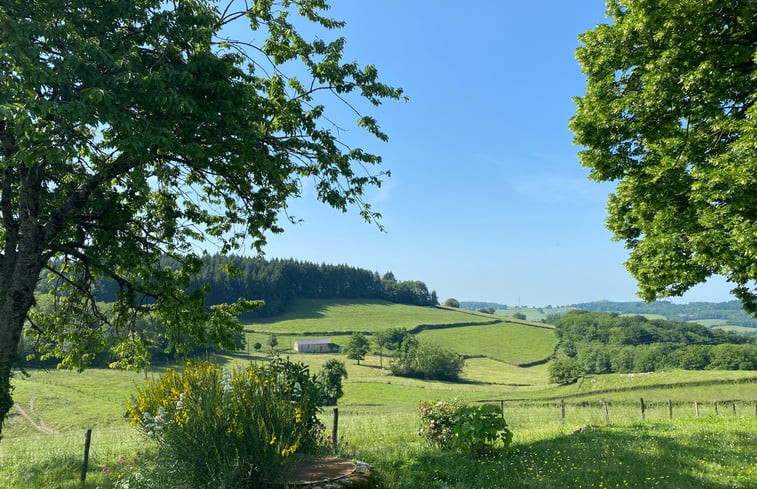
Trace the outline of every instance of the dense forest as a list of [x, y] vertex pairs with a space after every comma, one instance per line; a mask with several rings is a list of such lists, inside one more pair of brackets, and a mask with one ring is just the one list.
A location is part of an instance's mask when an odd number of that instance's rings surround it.
[[[429, 292], [427, 286], [422, 281], [398, 281], [390, 271], [380, 277], [379, 273], [345, 265], [316, 264], [290, 259], [275, 259], [251, 258], [236, 256], [213, 255], [205, 257], [205, 265], [201, 273], [196, 277], [194, 285], [206, 284], [211, 287], [207, 299], [208, 305], [235, 301], [239, 298], [262, 299], [267, 305], [252, 313], [261, 316], [272, 316], [282, 313], [293, 299], [302, 298], [341, 299], [382, 299], [398, 303], [422, 306], [432, 306], [438, 304], [435, 291]], [[223, 270], [232, 270], [228, 274]]]
[[757, 343], [749, 337], [709, 328], [693, 323], [664, 320], [651, 320], [641, 316], [622, 316], [615, 313], [602, 313], [572, 310], [554, 321], [555, 331], [558, 339], [557, 358], [550, 366], [550, 373], [554, 381], [562, 382], [574, 380], [582, 375], [618, 372], [645, 372], [669, 368], [680, 368], [693, 370], [710, 369], [748, 370], [757, 369]]
[[[208, 306], [223, 303], [232, 303], [241, 298], [265, 301], [265, 306], [248, 314], [252, 317], [269, 317], [283, 313], [291, 301], [298, 298], [339, 299], [381, 299], [398, 303], [422, 306], [432, 306], [438, 304], [436, 291], [429, 291], [425, 283], [420, 281], [398, 281], [390, 271], [382, 276], [377, 272], [344, 265], [317, 264], [291, 259], [276, 259], [268, 260], [258, 257], [252, 258], [233, 255], [204, 255], [202, 269], [192, 281], [190, 290], [206, 285], [210, 288], [205, 300]], [[97, 299], [104, 302], [113, 302], [117, 290], [117, 283], [101, 283], [98, 288]]]

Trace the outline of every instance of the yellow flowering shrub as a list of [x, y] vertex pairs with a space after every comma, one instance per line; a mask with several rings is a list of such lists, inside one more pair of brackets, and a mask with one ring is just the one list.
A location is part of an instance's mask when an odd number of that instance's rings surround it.
[[312, 451], [316, 449], [320, 392], [306, 365], [278, 358], [267, 364], [249, 366], [232, 370], [222, 369], [211, 363], [187, 363], [181, 371], [169, 370], [156, 381], [148, 381], [128, 404], [128, 412], [132, 423], [157, 442], [160, 455], [176, 467], [177, 477], [206, 484], [222, 481], [227, 484], [232, 480], [239, 488], [250, 487], [275, 479], [286, 459], [296, 453]]

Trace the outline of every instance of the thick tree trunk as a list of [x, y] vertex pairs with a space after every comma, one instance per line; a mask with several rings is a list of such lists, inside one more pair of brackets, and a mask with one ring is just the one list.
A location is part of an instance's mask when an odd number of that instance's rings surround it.
[[[2, 424], [13, 403], [11, 395], [11, 375], [14, 364], [17, 359], [17, 353], [25, 320], [29, 311], [34, 303], [34, 292], [38, 278], [43, 266], [39, 256], [32, 253], [25, 254], [15, 251], [0, 257], [0, 314], [0, 438], [2, 434]], [[32, 246], [35, 250], [38, 246]]]

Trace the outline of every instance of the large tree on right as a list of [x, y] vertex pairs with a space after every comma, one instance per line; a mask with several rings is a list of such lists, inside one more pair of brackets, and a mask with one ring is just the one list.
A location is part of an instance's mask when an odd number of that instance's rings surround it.
[[583, 147], [579, 154], [581, 164], [589, 168], [592, 180], [616, 182], [617, 188], [609, 197], [607, 226], [630, 251], [626, 266], [639, 283], [639, 295], [646, 300], [679, 295], [713, 275], [721, 275], [734, 285], [732, 293], [741, 300], [748, 311], [757, 315], [757, 95], [757, 2], [750, 0], [608, 0], [608, 16], [612, 21], [582, 34], [576, 56], [587, 78], [586, 95], [576, 98], [577, 111], [570, 124], [576, 143]]

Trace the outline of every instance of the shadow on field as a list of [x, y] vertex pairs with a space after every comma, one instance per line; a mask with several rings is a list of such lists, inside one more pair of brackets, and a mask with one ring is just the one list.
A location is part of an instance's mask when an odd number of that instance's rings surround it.
[[306, 299], [294, 300], [292, 306], [286, 308], [285, 312], [269, 317], [249, 318], [249, 321], [257, 325], [270, 324], [285, 320], [321, 319], [327, 316], [325, 313], [328, 308], [335, 305], [344, 306], [369, 306], [376, 307], [383, 306], [390, 307], [393, 303], [388, 302], [376, 299], [336, 299], [332, 300]]
[[[748, 473], [750, 457], [724, 454], [724, 445], [715, 442], [718, 437], [716, 431], [701, 436], [693, 435], [682, 437], [659, 433], [645, 426], [591, 429], [580, 433], [562, 435], [546, 440], [514, 445], [509, 449], [489, 459], [479, 460], [448, 452], [427, 452], [418, 456], [391, 461], [387, 467], [379, 466], [379, 488], [445, 488], [449, 487], [484, 488], [584, 488], [588, 487], [679, 488], [707, 488], [716, 489], [753, 487], [754, 480], [746, 481], [737, 475]], [[746, 433], [730, 433], [746, 443], [755, 435]], [[735, 475], [735, 480], [722, 477], [723, 473]], [[702, 473], [708, 470], [712, 478], [706, 478]]]

